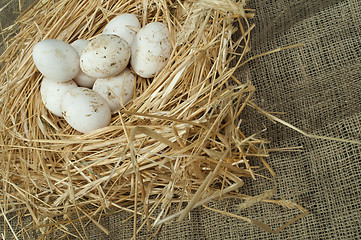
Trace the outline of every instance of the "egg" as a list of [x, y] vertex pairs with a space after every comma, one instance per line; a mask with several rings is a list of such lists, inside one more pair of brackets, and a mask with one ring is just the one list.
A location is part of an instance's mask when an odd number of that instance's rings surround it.
[[33, 49], [33, 60], [38, 70], [46, 77], [54, 81], [63, 82], [71, 80], [78, 74], [79, 70], [79, 57], [75, 49], [67, 43], [63, 41], [56, 39], [46, 39], [36, 44]]
[[158, 22], [153, 22], [148, 24], [138, 31], [131, 45], [131, 65], [134, 71], [140, 76], [146, 78], [154, 77], [158, 73], [163, 69], [167, 62], [170, 56], [172, 49], [169, 30], [165, 24]]
[[80, 59], [80, 66], [82, 71], [86, 74], [92, 77], [99, 78], [109, 77], [114, 76], [118, 74], [124, 70], [127, 65], [129, 61], [130, 55], [130, 50], [129, 46], [125, 40], [116, 35], [104, 34], [105, 35], [100, 35], [91, 40], [89, 44], [85, 48], [82, 52]]
[[[96, 79], [96, 78], [86, 75], [81, 69], [78, 74], [75, 76], [73, 80], [77, 83], [78, 86], [83, 87], [92, 88], [93, 85]], [[70, 44], [77, 52], [79, 56], [83, 53], [82, 52], [90, 41], [83, 39], [79, 39]]]
[[135, 85], [135, 77], [128, 68], [120, 74], [116, 76], [107, 78], [99, 78], [94, 82], [93, 90], [103, 97], [108, 103], [112, 112], [114, 112], [122, 108], [122, 105], [124, 105], [132, 99], [134, 91]]
[[72, 80], [71, 80], [64, 82], [57, 82], [51, 79], [45, 77], [42, 81], [40, 89], [40, 93], [41, 95], [42, 101], [47, 109], [52, 113], [57, 116], [62, 117], [62, 113], [61, 109], [60, 104], [65, 93], [70, 90], [78, 87], [76, 83]]
[[134, 14], [124, 13], [126, 14], [121, 14], [111, 20], [105, 27], [103, 31], [103, 34], [114, 34], [124, 39], [130, 45], [136, 33], [140, 28], [140, 23], [136, 16]]
[[87, 133], [94, 130], [110, 125], [111, 115], [110, 108], [105, 99], [95, 92], [87, 88], [81, 87], [71, 89], [71, 90], [65, 93], [62, 99], [61, 106], [62, 114], [68, 124], [78, 131], [83, 133]]

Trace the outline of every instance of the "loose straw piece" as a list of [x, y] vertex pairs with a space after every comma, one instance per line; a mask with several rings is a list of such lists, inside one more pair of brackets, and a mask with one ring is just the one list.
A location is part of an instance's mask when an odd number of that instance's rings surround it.
[[269, 113], [262, 109], [254, 103], [250, 101], [249, 104], [251, 106], [264, 115], [273, 121], [275, 121], [280, 123], [288, 127], [288, 128], [292, 129], [309, 138], [318, 139], [328, 140], [333, 141], [349, 143], [354, 144], [361, 144], [361, 141], [355, 140], [344, 139], [340, 138], [330, 137], [318, 135], [310, 134], [285, 121]]
[[[221, 191], [220, 190], [201, 200], [194, 205], [194, 208], [201, 206], [203, 204], [212, 200], [214, 200], [222, 196], [223, 195], [233, 191], [241, 187], [244, 184], [236, 183], [226, 188]], [[179, 216], [183, 213], [184, 210], [182, 210], [161, 220], [156, 223], [155, 226], [163, 224]]]

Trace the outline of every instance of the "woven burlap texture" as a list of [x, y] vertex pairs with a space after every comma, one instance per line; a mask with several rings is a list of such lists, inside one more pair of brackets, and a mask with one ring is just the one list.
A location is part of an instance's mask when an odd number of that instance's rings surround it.
[[[286, 50], [259, 58], [242, 67], [235, 75], [242, 81], [251, 81], [256, 87], [255, 101], [266, 110], [272, 112], [285, 112], [279, 117], [311, 134], [361, 140], [361, 97], [361, 1], [355, 0], [338, 1], [334, 0], [275, 0], [271, 1], [251, 0], [247, 6], [256, 10], [256, 17], [251, 21], [257, 25], [252, 33], [251, 51], [248, 56], [260, 54], [276, 48], [304, 42], [304, 47]], [[275, 198], [295, 201], [309, 210], [309, 215], [277, 234], [267, 233], [257, 227], [236, 219], [200, 208], [194, 209], [186, 221], [164, 225], [160, 233], [153, 239], [343, 239], [357, 239], [361, 233], [361, 149], [360, 145], [308, 138], [280, 124], [274, 124], [250, 108], [242, 114], [243, 122], [242, 131], [251, 134], [266, 129], [261, 135], [270, 140], [270, 148], [303, 146], [303, 150], [299, 152], [272, 153], [267, 160], [276, 173], [278, 186]], [[265, 204], [258, 205], [246, 211], [239, 211], [239, 201], [227, 202], [227, 211], [253, 218], [268, 223], [275, 229], [298, 213], [285, 211], [281, 208]], [[108, 236], [92, 224], [85, 226], [89, 239], [130, 239], [133, 235], [132, 221], [121, 223], [131, 215], [124, 213], [103, 219], [100, 223], [111, 232]], [[248, 194], [258, 194], [269, 187], [260, 183], [256, 184], [247, 184], [239, 191]], [[146, 230], [139, 232], [138, 239], [148, 239], [148, 234]], [[226, 203], [220, 202], [210, 204], [221, 209]], [[0, 229], [4, 229], [4, 222], [0, 222]]]

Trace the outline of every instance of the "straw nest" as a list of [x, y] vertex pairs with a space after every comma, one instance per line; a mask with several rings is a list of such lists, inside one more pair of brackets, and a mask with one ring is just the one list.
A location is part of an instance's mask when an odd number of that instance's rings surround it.
[[[1, 212], [12, 233], [17, 236], [26, 236], [28, 232], [36, 230], [42, 236], [46, 236], [57, 230], [61, 234], [85, 237], [84, 225], [91, 221], [107, 234], [107, 229], [98, 222], [99, 218], [115, 211], [125, 211], [133, 213], [134, 235], [143, 227], [156, 232], [159, 226], [173, 219], [183, 220], [193, 208], [200, 206], [253, 223], [270, 232], [277, 232], [307, 212], [303, 208], [293, 202], [270, 200], [275, 189], [267, 190], [263, 194], [254, 197], [240, 194], [237, 190], [244, 185], [244, 178], [256, 179], [265, 176], [265, 172], [275, 175], [264, 159], [268, 155], [264, 140], [251, 136], [246, 136], [239, 130], [242, 123], [241, 114], [250, 101], [255, 89], [250, 83], [241, 83], [233, 75], [236, 69], [245, 62], [244, 56], [249, 50], [250, 32], [253, 27], [247, 20], [254, 15], [253, 10], [245, 8], [245, 1], [215, 0], [187, 1], [172, 0], [96, 1], [47, 1], [43, 0], [34, 5], [7, 31], [16, 30], [18, 34], [5, 42], [6, 49], [1, 58], [2, 63], [0, 96], [1, 112], [0, 148], [1, 154], [0, 171], [2, 196], [0, 202]], [[174, 49], [170, 61], [162, 72], [153, 79], [138, 78], [134, 99], [120, 111], [112, 117], [111, 125], [88, 134], [81, 134], [72, 129], [65, 121], [47, 112], [41, 101], [39, 90], [42, 77], [32, 62], [32, 49], [37, 42], [49, 38], [57, 38], [70, 43], [79, 38], [88, 39], [99, 34], [106, 23], [118, 14], [124, 12], [133, 13], [140, 17], [142, 25], [154, 21], [160, 21], [167, 24], [170, 30]], [[242, 209], [259, 202], [270, 202], [289, 208], [297, 208], [304, 213], [277, 230], [272, 230], [266, 225], [255, 220], [210, 208], [206, 203], [224, 198], [237, 198], [243, 200]], [[15, 212], [19, 219], [27, 216], [32, 219], [31, 224], [22, 226], [20, 231], [15, 231], [6, 217]], [[257, 157], [260, 161], [249, 162], [249, 156]], [[241, 33], [237, 39], [231, 38], [237, 30]]]

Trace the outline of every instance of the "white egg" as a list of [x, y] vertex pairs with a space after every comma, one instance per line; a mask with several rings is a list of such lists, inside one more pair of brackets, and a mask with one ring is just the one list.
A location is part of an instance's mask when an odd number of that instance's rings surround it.
[[124, 13], [126, 14], [121, 14], [111, 20], [105, 27], [103, 31], [103, 34], [114, 34], [122, 38], [127, 41], [128, 44], [130, 45], [136, 33], [140, 28], [140, 23], [136, 16], [134, 14]]
[[[78, 86], [83, 87], [92, 88], [93, 85], [96, 79], [96, 78], [86, 75], [81, 69], [78, 74], [75, 76], [73, 80], [77, 83]], [[79, 56], [83, 53], [82, 52], [90, 41], [83, 39], [79, 39], [70, 44], [77, 52]]]
[[89, 44], [85, 48], [82, 53], [80, 57], [80, 66], [83, 72], [88, 75], [96, 78], [105, 77], [115, 76], [125, 69], [129, 61], [130, 55], [130, 50], [129, 46], [125, 40], [115, 35], [106, 34], [100, 35], [91, 40]]
[[46, 39], [36, 44], [33, 49], [33, 59], [36, 66], [41, 73], [46, 77], [50, 79], [55, 81], [62, 82], [68, 81], [74, 78], [78, 74], [79, 70], [79, 57], [75, 49], [67, 43], [63, 41], [55, 39]]
[[90, 41], [85, 39], [78, 39], [76, 40], [70, 44], [78, 53], [78, 54], [81, 53], [86, 46]]
[[112, 112], [114, 112], [122, 108], [122, 105], [124, 105], [132, 99], [133, 97], [135, 85], [135, 77], [128, 68], [120, 74], [116, 76], [107, 78], [99, 78], [94, 82], [93, 90], [101, 95], [108, 103], [110, 107]]
[[95, 92], [87, 88], [79, 87], [66, 92], [61, 103], [61, 108], [63, 116], [70, 126], [80, 132], [85, 133], [110, 125], [111, 116], [110, 108], [105, 99]]
[[40, 91], [42, 100], [45, 106], [49, 111], [55, 115], [60, 117], [62, 116], [62, 112], [60, 106], [60, 104], [65, 93], [70, 90], [78, 87], [76, 83], [72, 80], [71, 80], [64, 82], [57, 82], [48, 78], [45, 77], [42, 81]]
[[154, 77], [158, 73], [163, 69], [167, 62], [171, 54], [172, 48], [169, 31], [166, 25], [162, 23], [158, 22], [154, 22], [148, 24], [138, 31], [131, 45], [132, 56], [131, 57], [131, 65], [134, 71], [140, 76], [146, 78]]

